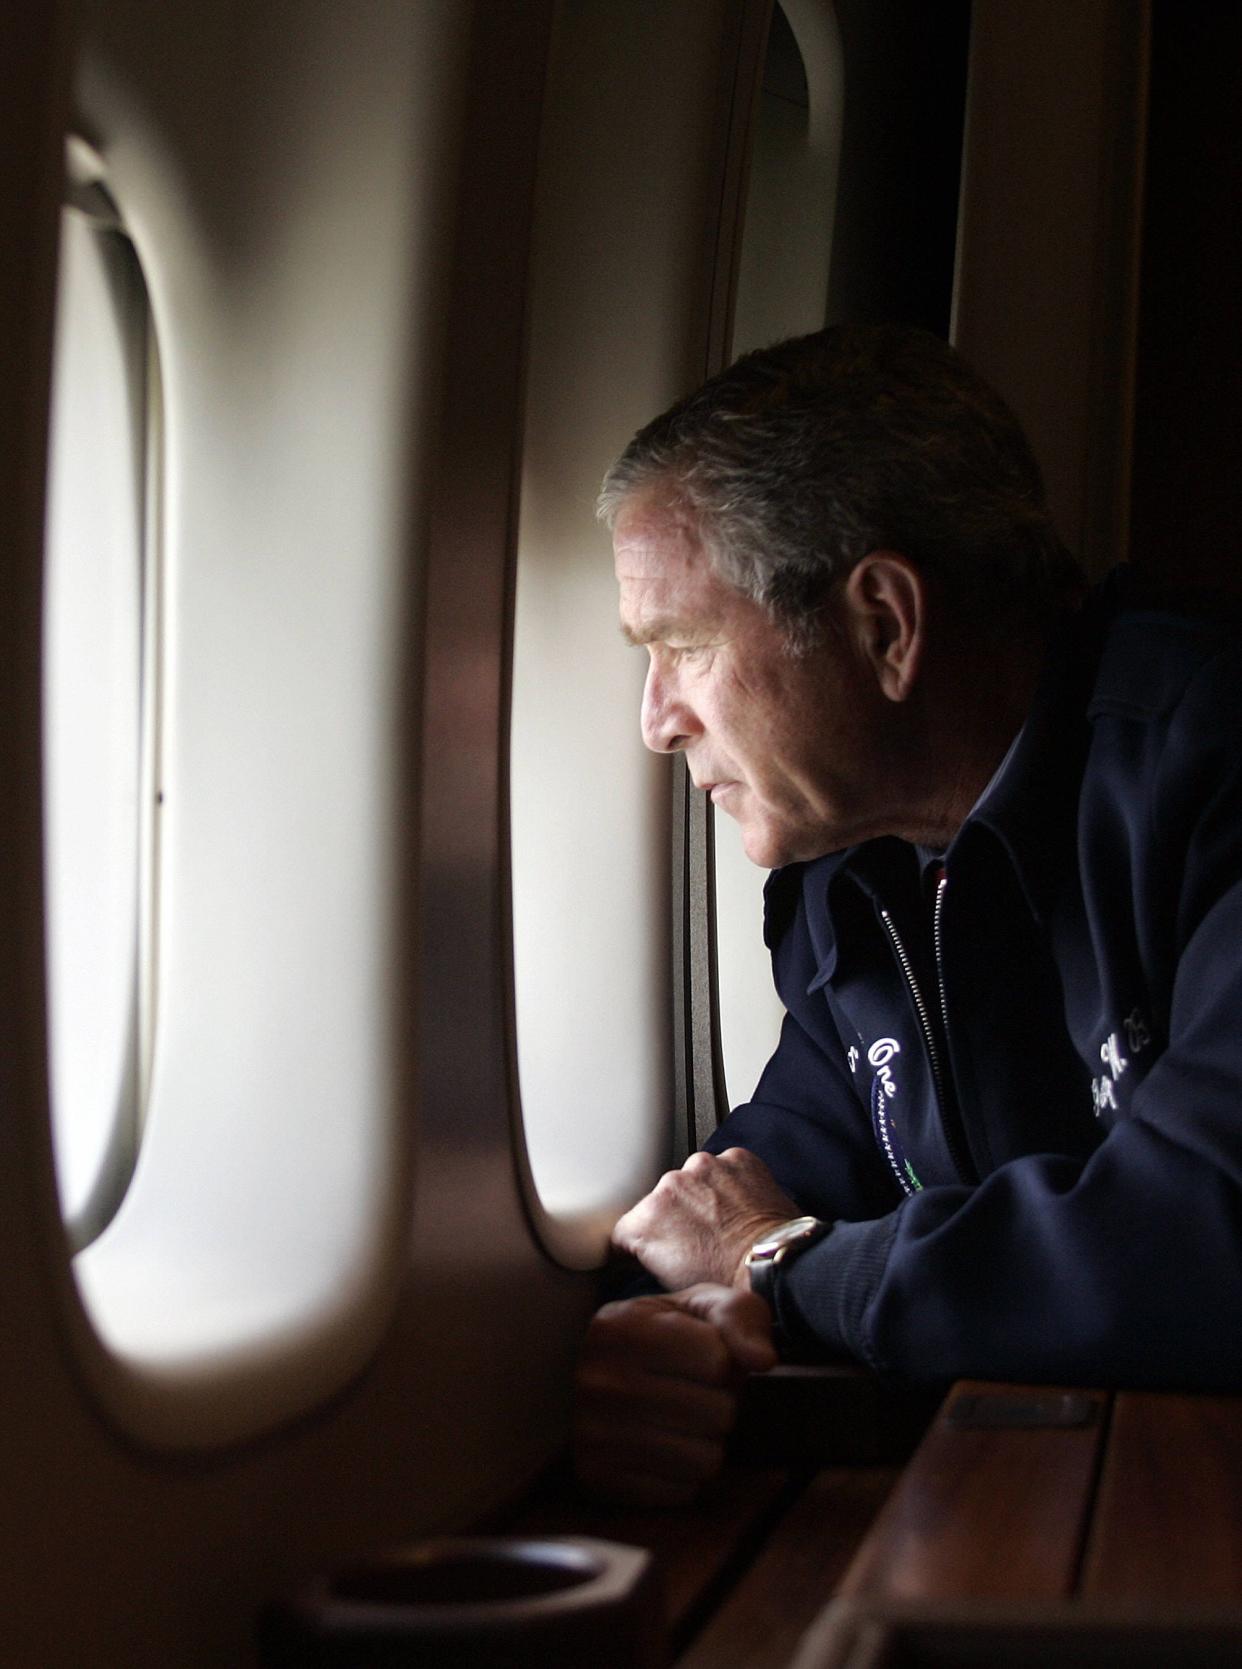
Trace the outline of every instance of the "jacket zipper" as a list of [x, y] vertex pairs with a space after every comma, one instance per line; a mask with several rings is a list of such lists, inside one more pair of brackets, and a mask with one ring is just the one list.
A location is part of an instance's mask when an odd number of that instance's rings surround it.
[[[946, 1137], [952, 1159], [963, 1181], [978, 1181], [978, 1173], [966, 1145], [960, 1105], [955, 1092], [951, 1104], [942, 1103], [942, 1114]], [[941, 1034], [948, 1048], [948, 1028], [947, 1005], [942, 954], [942, 910], [947, 887], [947, 875], [941, 874], [938, 880], [933, 910], [933, 950], [940, 1008]]]
[[933, 910], [933, 950], [937, 981], [942, 1029], [947, 1044], [948, 1031], [947, 1026], [947, 1011], [942, 956], [942, 918], [943, 902], [947, 885], [947, 877], [942, 874], [937, 881], [937, 887]]
[[[881, 908], [880, 915], [902, 971], [916, 1011], [928, 1056], [943, 1130], [953, 1164], [964, 1181], [974, 1176], [974, 1167], [967, 1160], [959, 1133], [956, 1104], [950, 1104], [935, 1031], [909, 956], [891, 915], [887, 909]], [[943, 875], [938, 881], [933, 913], [933, 941], [942, 1034], [947, 1039], [947, 1017], [941, 948], [941, 915], [947, 880]]]
[[937, 1098], [943, 1116], [945, 1098], [944, 1083], [937, 1046], [929, 1015], [908, 954], [889, 911], [881, 908], [880, 915], [892, 943], [915, 1007], [931, 1066]]

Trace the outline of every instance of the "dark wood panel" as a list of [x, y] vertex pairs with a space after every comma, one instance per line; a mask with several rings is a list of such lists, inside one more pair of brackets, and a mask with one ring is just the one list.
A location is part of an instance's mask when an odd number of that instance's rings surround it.
[[[1055, 1600], [1073, 1593], [1093, 1492], [1107, 1400], [1102, 1392], [1068, 1393], [1045, 1387], [997, 1386], [966, 1382], [956, 1387], [902, 1477], [841, 1585], [843, 1594], [901, 1598]], [[1087, 1423], [1047, 1424], [1077, 1410]], [[958, 1425], [964, 1414], [973, 1414], [977, 1423]]]
[[1116, 1397], [1108, 1449], [1083, 1575], [1083, 1595], [1091, 1600], [1137, 1600], [1153, 1606], [1172, 1604], [1237, 1604], [1242, 1601], [1242, 1399], [1185, 1395], [1122, 1393]]
[[876, 1600], [841, 1602], [830, 1607], [804, 1639], [796, 1669], [1050, 1669], [1233, 1669], [1242, 1659], [1242, 1622], [1216, 1613], [1167, 1619], [1137, 1615], [1132, 1607], [1091, 1610], [1075, 1605], [910, 1602]]
[[828, 1468], [818, 1474], [778, 1523], [759, 1556], [687, 1652], [677, 1660], [677, 1669], [782, 1669], [789, 1661], [801, 1636], [830, 1599], [857, 1548], [897, 1478], [895, 1467]]

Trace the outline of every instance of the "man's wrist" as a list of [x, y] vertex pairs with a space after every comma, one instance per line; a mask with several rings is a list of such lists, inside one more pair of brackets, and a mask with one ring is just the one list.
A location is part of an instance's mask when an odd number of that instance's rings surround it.
[[774, 1216], [750, 1225], [735, 1267], [731, 1285], [739, 1290], [748, 1291], [754, 1290], [751, 1278], [751, 1259], [756, 1247], [764, 1244], [788, 1222], [801, 1220], [782, 1216]]
[[742, 1261], [741, 1270], [750, 1289], [763, 1298], [768, 1305], [779, 1328], [777, 1286], [781, 1271], [803, 1253], [828, 1235], [832, 1225], [814, 1217], [805, 1215], [773, 1224], [751, 1246]]

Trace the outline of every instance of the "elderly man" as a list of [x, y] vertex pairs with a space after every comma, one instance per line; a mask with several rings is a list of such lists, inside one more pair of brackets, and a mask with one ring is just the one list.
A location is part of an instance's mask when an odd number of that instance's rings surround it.
[[681, 1500], [718, 1467], [740, 1376], [785, 1354], [853, 1356], [881, 1371], [929, 1383], [962, 1375], [1195, 1387], [1242, 1385], [1242, 652], [1226, 625], [1143, 607], [1120, 580], [1090, 596], [1052, 529], [1031, 451], [1005, 405], [942, 342], [909, 330], [839, 328], [750, 355], [641, 431], [606, 478], [600, 511], [613, 526], [623, 632], [650, 655], [641, 726], [651, 749], [685, 753], [694, 782], [740, 824], [747, 856], [769, 869], [765, 931], [786, 1016], [779, 1045], [755, 1092], [709, 1143], [619, 1220], [613, 1237], [667, 1291], [604, 1307], [588, 1334], [579, 1373], [578, 1464], [587, 1481], [643, 1500]]

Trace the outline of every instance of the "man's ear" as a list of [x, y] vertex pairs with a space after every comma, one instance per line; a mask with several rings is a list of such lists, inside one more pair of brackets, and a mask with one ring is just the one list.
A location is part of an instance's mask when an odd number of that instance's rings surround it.
[[895, 703], [908, 700], [917, 680], [922, 662], [927, 623], [927, 592], [919, 569], [904, 554], [880, 549], [864, 556], [848, 574], [842, 595], [846, 616], [858, 649], [871, 668], [884, 695]]

